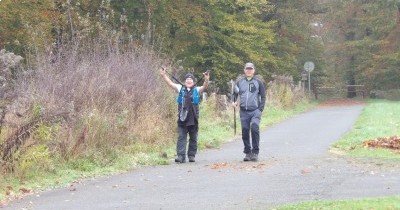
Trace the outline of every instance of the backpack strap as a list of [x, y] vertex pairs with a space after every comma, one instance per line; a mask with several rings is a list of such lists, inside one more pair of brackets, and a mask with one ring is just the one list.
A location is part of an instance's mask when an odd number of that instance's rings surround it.
[[179, 93], [177, 100], [178, 104], [182, 104], [182, 103], [184, 100], [185, 91], [185, 87], [186, 86], [182, 85], [180, 90]]
[[[195, 86], [189, 91], [192, 92], [192, 102], [193, 104], [198, 105], [200, 102], [200, 95], [197, 87]], [[177, 102], [180, 104], [184, 104], [185, 96], [186, 92], [185, 88], [187, 87], [183, 86], [179, 92], [178, 99], [177, 97]]]

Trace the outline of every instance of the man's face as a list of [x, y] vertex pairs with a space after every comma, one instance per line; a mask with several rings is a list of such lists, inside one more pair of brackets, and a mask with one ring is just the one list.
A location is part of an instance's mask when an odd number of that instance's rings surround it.
[[253, 68], [246, 68], [245, 67], [244, 72], [247, 78], [248, 77], [253, 77], [255, 72], [255, 69]]
[[186, 78], [185, 82], [185, 86], [188, 88], [190, 88], [194, 86], [194, 82], [192, 78]]

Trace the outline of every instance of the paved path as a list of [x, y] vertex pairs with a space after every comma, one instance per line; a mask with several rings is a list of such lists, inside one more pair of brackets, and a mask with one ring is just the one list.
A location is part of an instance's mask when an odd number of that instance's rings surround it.
[[93, 209], [212, 209], [269, 209], [281, 204], [307, 200], [326, 200], [383, 196], [388, 195], [400, 194], [400, 169], [397, 164], [390, 167], [382, 167], [372, 163], [354, 164], [351, 160], [329, 153], [328, 149], [331, 144], [349, 130], [363, 108], [359, 105], [351, 106], [322, 107], [287, 120], [277, 125], [270, 127], [261, 134], [261, 148], [259, 162], [242, 162], [242, 141], [238, 139], [223, 145], [221, 149], [215, 149], [199, 152], [196, 163], [174, 164], [164, 166], [146, 167], [130, 172], [115, 176], [86, 181], [69, 188], [58, 189], [29, 196], [9, 204], [5, 209], [38, 209], [42, 210]]

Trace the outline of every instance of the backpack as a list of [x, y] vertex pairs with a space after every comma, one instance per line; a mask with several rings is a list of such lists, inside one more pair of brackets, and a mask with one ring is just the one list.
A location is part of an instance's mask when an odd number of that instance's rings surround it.
[[[192, 103], [196, 105], [198, 105], [200, 102], [200, 95], [197, 89], [197, 86], [194, 86], [192, 90], [193, 90], [192, 99]], [[186, 92], [187, 92], [185, 87], [183, 85], [179, 93], [177, 100], [178, 104], [182, 104], [184, 96], [185, 96]]]
[[[185, 95], [187, 92], [185, 87], [183, 86], [182, 86], [177, 99], [178, 104], [180, 105], [179, 118], [180, 121], [185, 122], [187, 118], [187, 116], [189, 112], [188, 108], [184, 106], [185, 102]], [[192, 88], [191, 91], [193, 91], [192, 96], [192, 103], [197, 106], [200, 102], [200, 95], [198, 91], [196, 86]]]

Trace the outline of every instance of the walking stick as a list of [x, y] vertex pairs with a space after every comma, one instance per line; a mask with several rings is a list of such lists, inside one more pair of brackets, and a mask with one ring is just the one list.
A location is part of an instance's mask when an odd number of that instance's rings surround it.
[[185, 85], [180, 81], [167, 71], [166, 72], [166, 68], [163, 66], [160, 67], [164, 70], [165, 70], [166, 73], [170, 76], [179, 84], [183, 86]]
[[[232, 94], [231, 95], [231, 102], [233, 103], [235, 101], [234, 98], [234, 86], [235, 84], [233, 80], [231, 80], [231, 88], [232, 86], [231, 90]], [[234, 113], [234, 136], [236, 136], [236, 106], [233, 107]]]
[[234, 134], [236, 137], [236, 107], [234, 107]]

